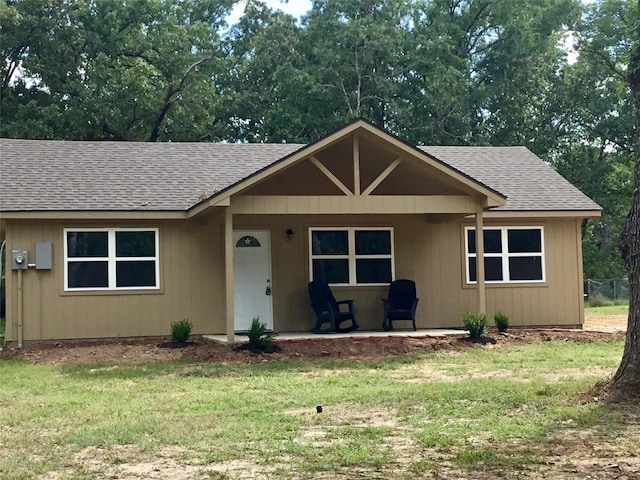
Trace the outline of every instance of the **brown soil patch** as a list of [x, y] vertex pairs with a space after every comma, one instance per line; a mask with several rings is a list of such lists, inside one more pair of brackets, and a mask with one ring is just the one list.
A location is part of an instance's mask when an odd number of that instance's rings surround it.
[[219, 470], [211, 466], [198, 466], [196, 461], [191, 462], [197, 465], [187, 464], [177, 458], [186, 453], [178, 447], [167, 448], [150, 458], [142, 454], [136, 446], [129, 445], [113, 446], [108, 449], [93, 447], [88, 447], [75, 455], [68, 470], [50, 472], [41, 479], [44, 480], [60, 480], [73, 477], [79, 471], [92, 475], [92, 478], [106, 478], [122, 480], [147, 480], [152, 479], [163, 480], [167, 479], [178, 480], [215, 479], [228, 479], [226, 475], [218, 475]]
[[148, 339], [131, 342], [96, 342], [41, 344], [27, 345], [24, 349], [8, 348], [0, 351], [0, 358], [18, 358], [38, 364], [77, 364], [81, 363], [110, 364], [137, 364], [155, 361], [173, 361], [183, 359], [198, 362], [232, 362], [255, 363], [281, 359], [303, 358], [314, 359], [356, 359], [360, 361], [374, 361], [395, 356], [422, 353], [426, 351], [451, 350], [466, 348], [498, 348], [504, 345], [555, 340], [585, 342], [624, 340], [624, 332], [566, 330], [558, 329], [514, 329], [504, 334], [490, 330], [487, 336], [491, 341], [480, 343], [469, 342], [466, 335], [437, 337], [382, 337], [324, 338], [283, 341], [277, 342], [282, 351], [268, 354], [255, 354], [232, 345], [197, 339], [184, 348], [163, 348], [161, 341]]
[[305, 358], [315, 359], [328, 358], [357, 359], [363, 361], [373, 361], [388, 357], [425, 352], [430, 350], [455, 349], [470, 347], [495, 348], [509, 344], [556, 340], [565, 340], [581, 342], [623, 340], [627, 324], [627, 315], [601, 315], [587, 314], [585, 321], [585, 330], [547, 329], [511, 329], [505, 334], [500, 334], [494, 329], [490, 329], [484, 341], [479, 343], [469, 342], [465, 335], [455, 336], [418, 338], [382, 337], [370, 338], [360, 337], [336, 339], [320, 337], [306, 340], [278, 341], [281, 351], [262, 355], [253, 353], [236, 345], [225, 345], [198, 339], [180, 348], [167, 348], [170, 344], [165, 340], [149, 339], [121, 342], [113, 341], [91, 342], [62, 342], [53, 344], [29, 344], [23, 349], [10, 348], [0, 349], [0, 358], [19, 358], [38, 364], [75, 364], [84, 363], [107, 364], [137, 364], [155, 361], [172, 361], [184, 359], [200, 362], [264, 362], [270, 359]]
[[373, 361], [396, 356], [421, 353], [438, 350], [453, 350], [465, 348], [496, 348], [511, 344], [557, 340], [585, 342], [624, 340], [624, 332], [540, 329], [515, 329], [503, 334], [490, 330], [487, 336], [491, 341], [480, 343], [469, 342], [465, 334], [441, 337], [387, 337], [323, 338], [277, 342], [282, 351], [268, 354], [255, 354], [232, 345], [198, 339], [184, 348], [164, 348], [159, 340], [142, 340], [131, 342], [96, 342], [66, 343], [27, 345], [24, 349], [8, 348], [0, 351], [0, 358], [18, 358], [40, 364], [75, 364], [82, 363], [111, 364], [136, 364], [155, 361], [172, 361], [184, 359], [199, 362], [237, 362], [252, 363], [303, 357], [311, 359], [333, 358], [354, 359], [361, 361]]
[[597, 314], [589, 313], [585, 315], [585, 321], [584, 328], [590, 330], [615, 331], [626, 331], [628, 320], [628, 315]]
[[[0, 358], [19, 358], [36, 363], [45, 364], [112, 363], [137, 364], [155, 361], [173, 361], [183, 359], [198, 361], [218, 361], [261, 362], [271, 359], [306, 357], [311, 358], [357, 358], [361, 360], [374, 360], [392, 356], [422, 352], [426, 350], [452, 349], [459, 348], [462, 342], [468, 342], [464, 334], [459, 337], [419, 338], [400, 338], [394, 337], [376, 338], [325, 339], [320, 337], [316, 339], [280, 342], [281, 351], [264, 355], [256, 354], [246, 349], [219, 344], [198, 339], [185, 345], [151, 339], [127, 341], [65, 342], [27, 345], [24, 349], [0, 348]], [[483, 342], [486, 348], [514, 343], [555, 340], [598, 341], [623, 340], [625, 336], [617, 333], [627, 331], [627, 315], [594, 314], [586, 312], [584, 331], [544, 329], [510, 329], [506, 335], [491, 330]]]

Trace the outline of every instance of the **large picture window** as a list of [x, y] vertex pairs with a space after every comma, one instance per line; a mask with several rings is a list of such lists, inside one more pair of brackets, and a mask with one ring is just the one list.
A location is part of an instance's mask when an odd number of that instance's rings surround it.
[[159, 283], [158, 229], [134, 229], [112, 228], [110, 229], [64, 229], [65, 290], [113, 290], [136, 289], [158, 289]]
[[[483, 230], [484, 239], [485, 281], [491, 283], [545, 282], [544, 263], [544, 239], [542, 227], [488, 227]], [[466, 261], [466, 278], [468, 284], [477, 282], [475, 228], [466, 226], [465, 231]]]
[[361, 285], [389, 284], [393, 277], [393, 232], [391, 227], [377, 228], [338, 228], [313, 228], [309, 229], [310, 237], [310, 275], [312, 280], [322, 280], [330, 284]]

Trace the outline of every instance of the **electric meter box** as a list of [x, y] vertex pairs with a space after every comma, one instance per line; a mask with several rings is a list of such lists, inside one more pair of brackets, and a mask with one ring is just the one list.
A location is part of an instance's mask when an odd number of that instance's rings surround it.
[[36, 242], [35, 247], [35, 255], [36, 259], [35, 262], [37, 270], [46, 270], [52, 268], [52, 246], [51, 242]]
[[14, 249], [11, 256], [12, 260], [11, 267], [12, 265], [12, 270], [23, 270], [28, 269], [28, 251], [20, 249]]

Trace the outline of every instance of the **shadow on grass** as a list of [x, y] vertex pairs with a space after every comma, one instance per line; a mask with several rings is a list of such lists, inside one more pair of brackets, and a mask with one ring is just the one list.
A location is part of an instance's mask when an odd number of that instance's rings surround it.
[[616, 445], [616, 438], [625, 439], [629, 428], [637, 432], [640, 425], [640, 415], [637, 404], [608, 404], [594, 403], [582, 404], [578, 396], [569, 399], [565, 408], [550, 416], [534, 437], [520, 439], [516, 438], [484, 445], [475, 445], [466, 443], [456, 450], [451, 459], [454, 464], [467, 471], [503, 472], [510, 471], [523, 473], [522, 467], [534, 468], [558, 464], [559, 468], [567, 468], [578, 477], [583, 472], [577, 472], [575, 463], [585, 469], [585, 474], [605, 459], [609, 462], [615, 462], [617, 456], [627, 456], [630, 450], [631, 443]]

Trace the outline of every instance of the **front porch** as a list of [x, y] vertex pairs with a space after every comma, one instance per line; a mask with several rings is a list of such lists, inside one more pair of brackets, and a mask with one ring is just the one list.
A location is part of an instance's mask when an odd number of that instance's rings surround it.
[[[456, 326], [463, 309], [485, 312], [487, 308], [484, 269], [484, 236], [477, 235], [474, 254], [477, 282], [462, 292], [460, 288], [464, 262], [457, 260], [463, 229], [458, 222], [463, 218], [475, 219], [475, 232], [483, 232], [485, 210], [506, 205], [506, 197], [424, 152], [362, 121], [358, 121], [316, 143], [300, 149], [198, 204], [189, 213], [189, 217], [212, 215], [222, 228], [224, 277], [224, 331], [229, 343], [235, 342], [234, 331], [247, 330], [253, 318], [260, 318], [268, 327], [283, 331], [307, 330], [308, 326], [291, 323], [299, 319], [312, 318], [306, 288], [309, 280], [320, 280], [332, 285], [335, 297], [353, 299], [359, 309], [358, 320], [364, 331], [376, 329], [382, 313], [380, 299], [386, 297], [388, 284], [395, 279], [410, 279], [416, 282], [421, 305], [416, 320], [419, 325]], [[450, 296], [450, 292], [458, 292], [458, 299], [450, 298], [446, 312], [432, 310], [437, 297]], [[444, 293], [435, 294], [435, 284], [443, 285]], [[425, 305], [429, 305], [431, 316], [428, 320]], [[445, 229], [449, 235], [445, 240], [440, 237]]]
[[[369, 338], [407, 337], [412, 338], [439, 337], [454, 335], [466, 335], [467, 331], [460, 329], [419, 329], [416, 331], [410, 330], [384, 331], [362, 330], [345, 333], [336, 333], [316, 334], [309, 332], [286, 332], [277, 334], [276, 341], [281, 342], [309, 340], [329, 340], [336, 339], [351, 338], [355, 340]], [[231, 341], [227, 335], [203, 335], [203, 339], [224, 344], [235, 343], [245, 343], [248, 335], [236, 333]]]

